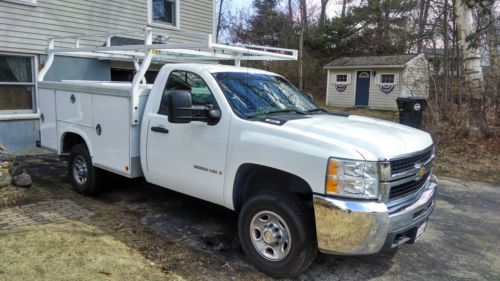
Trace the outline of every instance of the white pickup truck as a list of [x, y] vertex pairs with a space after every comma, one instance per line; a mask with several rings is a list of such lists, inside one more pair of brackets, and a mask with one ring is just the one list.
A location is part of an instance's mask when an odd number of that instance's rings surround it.
[[365, 117], [327, 112], [320, 108], [284, 78], [274, 73], [248, 68], [210, 64], [181, 63], [164, 65], [153, 85], [141, 83], [143, 71], [139, 71], [133, 83], [87, 82], [81, 81], [39, 82], [39, 99], [41, 118], [41, 144], [69, 157], [69, 172], [72, 183], [81, 194], [90, 195], [98, 192], [100, 178], [104, 170], [131, 178], [143, 176], [148, 182], [236, 210], [239, 214], [238, 225], [239, 237], [243, 250], [258, 269], [274, 277], [287, 277], [297, 275], [312, 263], [318, 250], [325, 253], [348, 255], [371, 254], [417, 240], [423, 233], [429, 216], [434, 208], [437, 184], [431, 170], [434, 153], [433, 141], [428, 133], [398, 124]]

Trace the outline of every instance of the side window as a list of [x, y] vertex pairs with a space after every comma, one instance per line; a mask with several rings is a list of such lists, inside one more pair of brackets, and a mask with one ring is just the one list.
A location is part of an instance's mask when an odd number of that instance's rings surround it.
[[170, 74], [165, 87], [160, 105], [158, 114], [167, 115], [167, 109], [168, 95], [172, 92], [178, 90], [189, 91], [191, 94], [192, 102], [194, 106], [204, 106], [210, 104], [215, 104], [215, 100], [210, 90], [204, 80], [198, 75], [194, 73], [185, 71], [181, 71], [174, 70]]

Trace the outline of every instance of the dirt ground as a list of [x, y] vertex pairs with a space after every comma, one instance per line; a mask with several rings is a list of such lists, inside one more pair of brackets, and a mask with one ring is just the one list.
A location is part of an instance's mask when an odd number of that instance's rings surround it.
[[[93, 217], [11, 230], [0, 230], [0, 280], [155, 280], [163, 278], [167, 280], [267, 280], [270, 279], [248, 264], [239, 246], [236, 229], [236, 215], [227, 209], [146, 183], [141, 180], [129, 180], [118, 177], [111, 177], [102, 193], [94, 198], [84, 197], [74, 192], [67, 179], [65, 164], [52, 156], [22, 158], [34, 180], [35, 185], [23, 193], [14, 206], [50, 199], [67, 199], [95, 213]], [[324, 255], [320, 254], [309, 270], [298, 276], [295, 280], [480, 280], [500, 280], [500, 208], [500, 187], [491, 185], [448, 178], [441, 179], [437, 206], [429, 222], [426, 235], [414, 245], [404, 245], [398, 249], [374, 255], [354, 257]], [[105, 269], [100, 260], [106, 260]]]

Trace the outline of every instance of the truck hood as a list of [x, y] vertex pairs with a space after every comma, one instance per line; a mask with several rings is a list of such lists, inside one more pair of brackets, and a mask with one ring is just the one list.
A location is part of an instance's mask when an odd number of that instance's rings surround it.
[[[347, 117], [323, 114], [321, 115], [313, 115], [307, 118], [291, 120], [282, 125], [284, 127], [302, 135], [307, 138], [311, 138], [315, 139], [315, 143], [333, 144], [340, 145], [345, 148], [349, 147], [359, 152], [364, 159], [368, 161], [382, 161], [414, 152], [420, 151], [432, 145], [433, 143], [431, 136], [426, 132], [403, 125], [392, 122], [367, 117], [352, 115]], [[331, 156], [335, 156], [335, 151], [333, 151]]]

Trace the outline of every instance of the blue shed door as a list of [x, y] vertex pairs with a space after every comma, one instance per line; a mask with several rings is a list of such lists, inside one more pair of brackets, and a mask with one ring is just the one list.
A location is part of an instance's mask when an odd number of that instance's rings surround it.
[[370, 71], [357, 71], [356, 85], [355, 102], [355, 106], [368, 106], [369, 98], [370, 76]]

